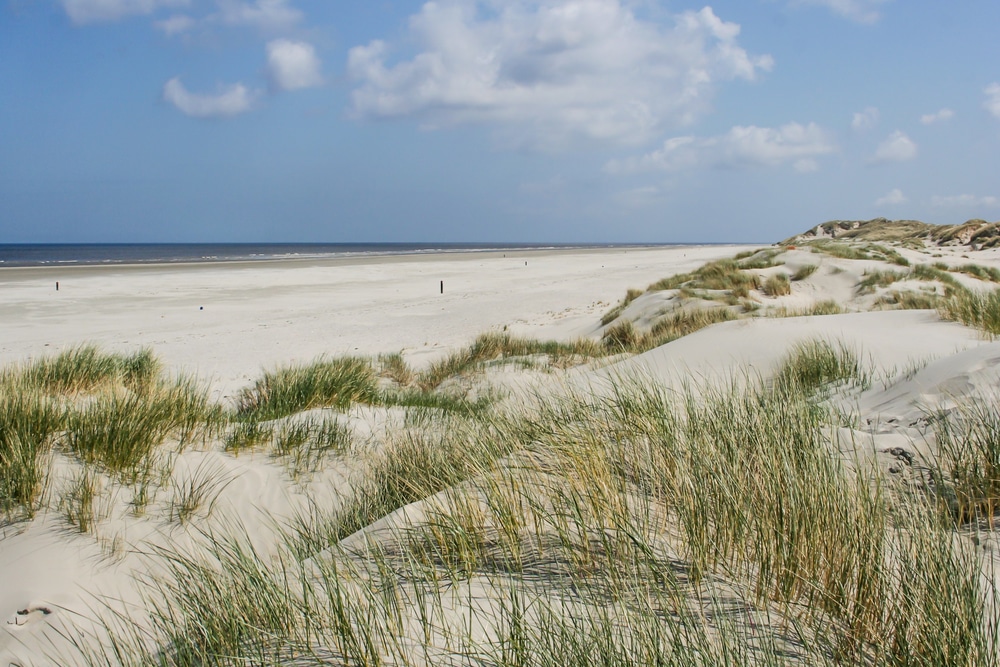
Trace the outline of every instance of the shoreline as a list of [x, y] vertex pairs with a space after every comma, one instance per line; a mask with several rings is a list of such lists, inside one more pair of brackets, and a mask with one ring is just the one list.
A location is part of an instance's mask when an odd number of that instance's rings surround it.
[[[150, 347], [174, 370], [206, 379], [220, 395], [229, 395], [262, 367], [304, 362], [321, 355], [403, 353], [416, 366], [428, 364], [485, 332], [504, 327], [520, 335], [566, 340], [595, 334], [594, 323], [629, 288], [643, 287], [666, 276], [753, 246], [726, 245], [708, 246], [587, 248], [374, 256], [340, 258], [182, 264], [0, 268], [0, 363], [18, 362], [84, 343], [96, 343], [113, 351]], [[61, 283], [60, 292], [53, 289], [54, 280]]]
[[362, 263], [377, 262], [394, 258], [405, 259], [460, 257], [490, 257], [507, 254], [520, 253], [533, 255], [554, 253], [597, 252], [638, 250], [651, 250], [688, 247], [750, 247], [753, 243], [719, 243], [583, 244], [577, 245], [500, 246], [478, 249], [473, 247], [450, 249], [444, 248], [403, 250], [367, 251], [303, 255], [192, 259], [135, 261], [128, 260], [118, 261], [107, 260], [97, 261], [68, 261], [25, 264], [0, 262], [0, 275], [9, 271], [28, 270], [50, 270], [54, 271], [103, 268], [113, 269], [128, 268], [196, 267], [205, 266], [270, 264], [287, 262], [324, 264], [329, 263]]

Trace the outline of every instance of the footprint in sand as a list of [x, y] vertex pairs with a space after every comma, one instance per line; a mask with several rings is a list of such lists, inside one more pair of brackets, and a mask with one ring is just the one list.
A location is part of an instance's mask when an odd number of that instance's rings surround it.
[[48, 616], [53, 613], [51, 609], [43, 606], [32, 606], [16, 611], [12, 618], [7, 620], [7, 626], [23, 627], [40, 622]]

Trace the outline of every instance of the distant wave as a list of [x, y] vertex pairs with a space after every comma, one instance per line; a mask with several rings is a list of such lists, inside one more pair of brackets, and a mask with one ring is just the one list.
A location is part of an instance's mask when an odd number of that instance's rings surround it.
[[332, 244], [316, 243], [312, 244], [0, 244], [0, 265], [7, 267], [82, 265], [203, 263], [243, 261], [308, 260], [371, 256], [449, 253], [472, 253], [501, 251], [636, 247], [651, 247], [658, 244], [551, 244], [423, 243], [417, 244], [395, 243], [369, 243]]

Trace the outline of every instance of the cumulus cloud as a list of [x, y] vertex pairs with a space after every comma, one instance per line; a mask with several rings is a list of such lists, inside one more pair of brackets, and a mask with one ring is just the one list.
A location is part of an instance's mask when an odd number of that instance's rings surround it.
[[219, 92], [214, 95], [197, 94], [189, 92], [183, 85], [178, 77], [174, 77], [165, 84], [163, 90], [164, 99], [186, 115], [199, 118], [230, 117], [250, 111], [258, 94], [249, 90], [241, 83], [234, 84], [220, 88]]
[[889, 206], [902, 204], [908, 202], [908, 199], [900, 189], [897, 188], [892, 190], [882, 197], [878, 198], [875, 202], [875, 206]]
[[290, 5], [290, 0], [257, 0], [251, 3], [234, 0], [218, 0], [219, 12], [218, 18], [224, 23], [235, 25], [249, 25], [268, 31], [277, 31], [286, 30], [292, 27], [302, 19], [302, 12]]
[[969, 194], [960, 194], [962, 195], [944, 196], [933, 196], [931, 202], [933, 206], [942, 207], [996, 207], [1000, 203], [1000, 199], [994, 196], [977, 196]]
[[61, 0], [61, 4], [69, 17], [75, 24], [82, 24], [112, 21], [134, 15], [148, 15], [163, 7], [187, 6], [191, 0]]
[[604, 167], [608, 173], [627, 173], [658, 170], [675, 171], [686, 168], [703, 167], [742, 168], [757, 166], [777, 166], [791, 162], [796, 171], [813, 171], [818, 168], [817, 157], [832, 153], [837, 149], [826, 132], [813, 122], [808, 124], [790, 123], [777, 128], [737, 126], [724, 135], [706, 138], [688, 136], [669, 138], [660, 149], [639, 157], [611, 161]]
[[904, 133], [898, 130], [893, 133], [877, 147], [875, 154], [871, 161], [876, 163], [895, 162], [902, 162], [911, 160], [915, 158], [917, 154], [917, 145]]
[[428, 128], [465, 123], [491, 123], [514, 129], [532, 143], [558, 145], [572, 135], [624, 143], [639, 143], [661, 132], [665, 126], [689, 123], [708, 110], [713, 89], [721, 82], [736, 79], [751, 81], [774, 64], [769, 56], [751, 56], [738, 44], [739, 25], [722, 21], [710, 8], [677, 14], [667, 28], [635, 17], [627, 0], [514, 0], [502, 3], [489, 0], [443, 0], [425, 3], [419, 13], [410, 18], [410, 35], [419, 52], [411, 58], [389, 63], [390, 46], [379, 40], [350, 50], [348, 72], [359, 83], [352, 95], [353, 113], [361, 118], [416, 117]]
[[186, 32], [194, 28], [197, 23], [192, 17], [185, 15], [174, 15], [166, 19], [153, 23], [156, 27], [169, 37], [178, 34]]
[[268, 69], [269, 75], [275, 87], [284, 90], [295, 90], [322, 85], [321, 63], [312, 45], [306, 42], [299, 42], [282, 39], [272, 41], [267, 44]]
[[954, 116], [954, 112], [950, 109], [944, 108], [936, 112], [929, 114], [922, 115], [920, 118], [920, 122], [925, 125], [935, 124], [933, 123], [948, 121]]
[[984, 88], [984, 94], [986, 95], [986, 99], [983, 106], [994, 116], [1000, 119], [1000, 83], [995, 82]]
[[877, 22], [881, 17], [877, 8], [889, 0], [792, 0], [792, 5], [803, 5], [824, 6], [841, 16], [860, 23], [871, 24]]
[[873, 128], [877, 123], [880, 115], [878, 109], [874, 107], [868, 107], [861, 112], [854, 113], [851, 125], [854, 130], [867, 130]]

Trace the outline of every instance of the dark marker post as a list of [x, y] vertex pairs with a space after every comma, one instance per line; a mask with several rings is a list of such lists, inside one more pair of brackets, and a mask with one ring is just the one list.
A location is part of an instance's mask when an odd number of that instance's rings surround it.
[[55, 283], [55, 290], [58, 291], [59, 291], [59, 283], [57, 280]]
[[443, 281], [444, 280], [440, 281], [440, 293], [443, 294]]

